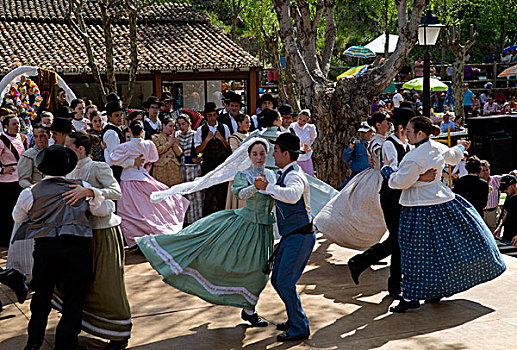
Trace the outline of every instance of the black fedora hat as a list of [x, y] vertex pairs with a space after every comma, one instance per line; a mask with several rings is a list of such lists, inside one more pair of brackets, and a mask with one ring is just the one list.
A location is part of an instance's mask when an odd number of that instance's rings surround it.
[[71, 112], [69, 108], [65, 106], [61, 106], [57, 108], [57, 109], [54, 113], [54, 117], [57, 118], [73, 118], [74, 114], [75, 113]]
[[161, 95], [161, 101], [165, 102], [169, 102], [174, 100], [171, 92], [167, 91], [163, 91]]
[[282, 149], [292, 152], [300, 154], [305, 154], [305, 151], [300, 150], [300, 141], [299, 137], [295, 134], [290, 132], [284, 132], [286, 133], [281, 133], [275, 141], [272, 141], [272, 143], [278, 145], [282, 147]]
[[59, 132], [65, 134], [70, 134], [72, 131], [72, 124], [70, 120], [66, 118], [60, 117], [58, 117], [53, 120], [53, 122], [51, 126], [51, 131]]
[[209, 102], [205, 103], [205, 104], [203, 113], [207, 114], [208, 113], [215, 112], [219, 111], [218, 110], [215, 103], [213, 102]]
[[263, 95], [257, 100], [257, 107], [260, 108], [261, 108], [262, 103], [265, 101], [270, 101], [273, 103], [273, 107], [275, 110], [278, 106], [278, 100], [271, 95], [271, 94], [268, 93]]
[[228, 91], [226, 94], [225, 99], [225, 103], [232, 103], [230, 102], [238, 103], [242, 106], [241, 107], [245, 106], [244, 102], [242, 102], [242, 100], [241, 96], [236, 93], [232, 91]]
[[150, 104], [156, 104], [162, 107], [163, 103], [158, 97], [154, 96], [149, 96], [146, 101], [144, 101], [142, 105], [143, 105], [144, 108], [148, 108], [152, 105]]
[[293, 113], [293, 109], [291, 105], [285, 104], [286, 105], [282, 105], [278, 110], [281, 115], [292, 115]]
[[35, 161], [35, 165], [39, 171], [46, 175], [55, 176], [64, 176], [71, 172], [76, 167], [78, 159], [74, 151], [63, 146], [55, 144], [41, 150], [37, 155]]
[[115, 101], [111, 101], [107, 103], [105, 107], [106, 113], [109, 117], [110, 116], [114, 113], [119, 111], [123, 111], [125, 110], [121, 107], [119, 102]]
[[112, 102], [119, 102], [121, 99], [120, 95], [119, 97], [115, 92], [110, 92], [110, 93], [106, 95], [106, 99], [107, 103]]

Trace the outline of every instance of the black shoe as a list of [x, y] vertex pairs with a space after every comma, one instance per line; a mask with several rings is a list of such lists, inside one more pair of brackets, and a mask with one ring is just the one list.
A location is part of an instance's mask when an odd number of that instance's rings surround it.
[[441, 298], [435, 298], [426, 300], [425, 301], [426, 304], [430, 304], [439, 303], [441, 300]]
[[303, 340], [308, 339], [308, 336], [301, 335], [299, 336], [292, 336], [285, 332], [284, 333], [277, 335], [277, 341], [281, 342], [294, 341]]
[[24, 348], [24, 350], [38, 350], [40, 349], [40, 345], [31, 344], [27, 344]]
[[1, 272], [0, 281], [9, 287], [15, 292], [17, 299], [19, 303], [23, 303], [26, 299], [28, 292], [28, 288], [25, 282], [26, 276], [20, 272], [14, 269], [9, 269]]
[[126, 349], [128, 345], [128, 341], [127, 340], [121, 341], [117, 341], [111, 340], [108, 345], [103, 349], [106, 350], [121, 350]]
[[282, 322], [284, 323], [280, 323], [276, 325], [276, 329], [282, 331], [287, 331], [289, 329], [289, 325], [288, 322]]
[[415, 309], [420, 307], [420, 305], [419, 301], [413, 300], [409, 301], [403, 300], [401, 300], [397, 306], [391, 307], [390, 307], [389, 311], [396, 313], [403, 313], [408, 310], [411, 309]]
[[360, 266], [359, 265], [354, 258], [351, 258], [348, 262], [347, 264], [353, 281], [357, 286], [359, 283], [359, 277], [361, 274], [365, 269]]
[[268, 326], [268, 322], [264, 320], [260, 317], [258, 315], [256, 312], [251, 315], [248, 315], [243, 309], [241, 313], [241, 318], [246, 321], [250, 322], [251, 326], [254, 327], [266, 327]]

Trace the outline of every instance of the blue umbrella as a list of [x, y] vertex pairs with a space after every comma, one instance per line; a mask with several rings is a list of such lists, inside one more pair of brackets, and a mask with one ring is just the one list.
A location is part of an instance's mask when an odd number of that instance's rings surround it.
[[444, 98], [443, 106], [453, 107], [455, 106], [455, 102], [454, 93], [452, 88], [452, 84], [451, 84], [448, 89], [446, 95], [445, 100]]

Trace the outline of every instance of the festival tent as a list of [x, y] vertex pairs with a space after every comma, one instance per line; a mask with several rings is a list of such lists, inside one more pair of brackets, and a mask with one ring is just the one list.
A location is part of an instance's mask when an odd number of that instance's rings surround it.
[[[375, 53], [384, 53], [385, 51], [386, 35], [382, 34], [371, 42], [368, 44], [364, 46], [369, 49]], [[390, 53], [394, 52], [398, 42], [399, 37], [400, 36], [396, 35], [389, 34], [389, 45], [388, 52]]]

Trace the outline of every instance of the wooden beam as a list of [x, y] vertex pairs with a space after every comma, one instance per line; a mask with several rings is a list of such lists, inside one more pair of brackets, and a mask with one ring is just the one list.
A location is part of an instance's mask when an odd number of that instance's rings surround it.
[[252, 69], [249, 73], [249, 86], [248, 90], [249, 95], [248, 100], [249, 105], [248, 110], [248, 114], [251, 115], [255, 113], [255, 110], [259, 93], [259, 87], [258, 74], [256, 70]]
[[160, 71], [156, 71], [158, 72], [154, 72], [154, 88], [153, 86], [154, 95], [158, 97], [159, 98], [161, 98], [162, 86], [162, 75]]

